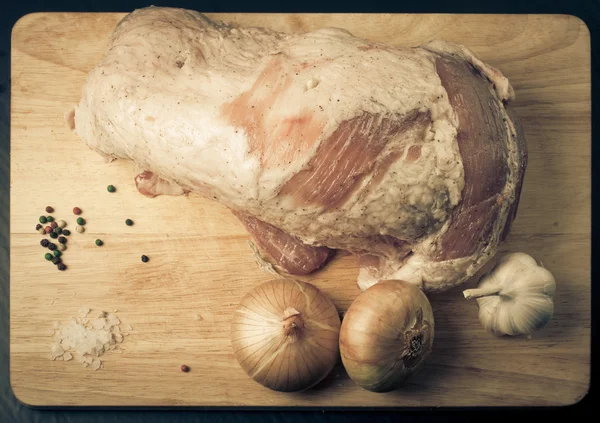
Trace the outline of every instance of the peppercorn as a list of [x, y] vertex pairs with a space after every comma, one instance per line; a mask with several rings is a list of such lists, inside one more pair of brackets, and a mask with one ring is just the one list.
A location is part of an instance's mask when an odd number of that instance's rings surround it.
[[58, 227], [54, 229], [54, 232], [60, 235], [61, 233], [62, 235], [62, 229], [59, 227]]
[[103, 245], [103, 241], [99, 239], [96, 239], [95, 243], [97, 246], [101, 246]]
[[108, 185], [107, 190], [109, 191], [107, 192], [113, 193], [117, 190], [116, 189], [113, 185]]
[[48, 222], [53, 222], [54, 220], [53, 216], [47, 216], [46, 218]]
[[45, 248], [49, 246], [48, 245], [51, 243], [46, 239], [45, 238], [40, 241], [40, 245]]
[[64, 244], [59, 243], [58, 246], [58, 250], [63, 251], [67, 249], [66, 245]]
[[76, 222], [77, 222], [77, 224], [82, 226], [86, 224], [86, 222], [83, 218], [79, 217]]
[[44, 256], [46, 260], [52, 260], [53, 258], [52, 254], [50, 253], [46, 253], [45, 256]]
[[80, 225], [76, 226], [76, 231], [79, 233], [83, 233], [85, 230], [86, 229], [82, 226], [78, 226]]
[[76, 215], [80, 215], [82, 212], [82, 210], [78, 207], [74, 207], [73, 209], [73, 213]]
[[65, 221], [61, 219], [57, 223], [60, 228], [65, 228], [67, 224], [66, 223]]
[[62, 232], [63, 235], [68, 236], [71, 234], [70, 230], [66, 229], [65, 228]]
[[52, 221], [50, 225], [52, 229], [53, 228], [54, 229], [58, 227], [58, 226], [57, 222]]
[[149, 260], [148, 256], [144, 255], [142, 255], [141, 258], [142, 262], [146, 263], [146, 262], [150, 261]]
[[49, 225], [44, 228], [45, 229], [45, 233], [47, 233], [48, 234], [52, 232], [52, 230], [51, 225], [50, 227]]
[[134, 222], [130, 219], [126, 219], [126, 222], [125, 220], [126, 225], [131, 226], [132, 226]]
[[58, 238], [58, 242], [62, 244], [66, 244], [67, 242], [67, 238], [63, 237], [65, 236], [61, 236]]
[[62, 253], [61, 251], [57, 249], [58, 250], [54, 250], [53, 252], [55, 257], [59, 257], [63, 254]]
[[47, 245], [48, 249], [52, 251], [56, 250], [57, 246], [57, 245], [51, 242]]
[[38, 229], [38, 232], [43, 235], [46, 234], [45, 229], [42, 227]]
[[40, 231], [38, 230], [43, 227], [42, 225], [38, 223], [37, 225], [36, 223], [36, 228], [35, 226], [36, 231]]
[[60, 257], [55, 257], [52, 259], [52, 263], [56, 265], [60, 263], [62, 263], [62, 261]]
[[57, 270], [63, 271], [67, 269], [67, 267], [63, 262], [59, 263], [57, 267], [59, 269]]
[[48, 205], [45, 209], [46, 212], [49, 213], [53, 213], [54, 211], [53, 207], [49, 206]]
[[50, 232], [49, 236], [53, 239], [54, 239], [58, 238], [58, 234], [54, 232]]
[[47, 218], [44, 216], [40, 216], [39, 218], [39, 222], [42, 224], [47, 223]]
[[186, 365], [182, 365], [181, 367], [181, 371], [185, 372], [189, 372], [190, 370], [190, 368]]

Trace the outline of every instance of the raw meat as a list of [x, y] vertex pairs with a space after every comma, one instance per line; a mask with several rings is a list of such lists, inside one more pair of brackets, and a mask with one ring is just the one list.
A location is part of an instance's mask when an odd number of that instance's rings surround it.
[[515, 96], [510, 83], [499, 71], [482, 62], [465, 47], [437, 40], [421, 47], [399, 48], [357, 38], [344, 29], [325, 28], [302, 34], [286, 34], [263, 28], [234, 28], [193, 11], [173, 8], [147, 7], [128, 14], [115, 29], [107, 54], [88, 75], [80, 102], [69, 116], [71, 125], [87, 145], [110, 160], [116, 158], [132, 160], [143, 171], [134, 181], [143, 195], [198, 193], [228, 206], [253, 235], [259, 248], [283, 270], [293, 274], [307, 274], [324, 266], [336, 248], [357, 254], [361, 268], [358, 281], [362, 290], [382, 279], [401, 278], [420, 285], [426, 291], [443, 291], [468, 279], [495, 253], [514, 219], [527, 160], [525, 141], [508, 104]]

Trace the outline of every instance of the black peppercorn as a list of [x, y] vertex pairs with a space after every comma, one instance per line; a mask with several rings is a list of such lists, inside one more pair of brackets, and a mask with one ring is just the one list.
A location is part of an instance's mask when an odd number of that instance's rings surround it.
[[142, 255], [141, 258], [142, 262], [144, 262], [144, 263], [149, 261], [149, 260], [148, 256], [144, 255]]
[[56, 265], [60, 263], [62, 263], [62, 261], [60, 257], [55, 257], [52, 259], [52, 263]]
[[42, 225], [38, 223], [35, 228], [37, 230], [38, 230], [43, 227]]
[[42, 239], [40, 242], [40, 245], [45, 248], [49, 246], [50, 242], [46, 239]]
[[64, 263], [60, 262], [62, 263], [59, 263], [57, 267], [58, 267], [58, 270], [63, 271], [67, 269], [67, 267]]
[[63, 243], [61, 244], [66, 244], [67, 242], [67, 238], [63, 237], [65, 236], [61, 236], [58, 238], [58, 242]]
[[126, 219], [126, 222], [125, 220], [126, 225], [131, 226], [132, 226], [134, 222], [130, 219]]
[[65, 228], [62, 232], [63, 235], [68, 236], [71, 234], [70, 230], [66, 229]]
[[47, 248], [52, 251], [56, 249], [57, 248], [56, 244], [50, 242], [49, 244], [48, 242]]
[[49, 236], [54, 239], [58, 238], [58, 234], [55, 232], [50, 232]]

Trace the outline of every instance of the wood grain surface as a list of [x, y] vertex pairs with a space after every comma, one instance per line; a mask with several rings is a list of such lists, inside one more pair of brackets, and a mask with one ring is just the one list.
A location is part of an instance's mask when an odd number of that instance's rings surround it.
[[[461, 291], [476, 284], [475, 278], [451, 292], [430, 296], [436, 319], [434, 350], [422, 372], [398, 391], [378, 395], [361, 389], [350, 380], [340, 363], [320, 385], [304, 393], [276, 393], [252, 382], [239, 367], [229, 345], [229, 324], [234, 307], [248, 290], [271, 277], [256, 266], [242, 226], [223, 206], [196, 196], [144, 198], [135, 191], [133, 165], [120, 160], [107, 165], [64, 126], [63, 115], [78, 99], [86, 74], [104, 53], [109, 35], [123, 14], [38, 13], [22, 17], [12, 31], [11, 154], [11, 210], [10, 363], [12, 388], [20, 401], [33, 406], [300, 406], [304, 407], [565, 405], [579, 401], [588, 391], [590, 372], [590, 253], [591, 139], [590, 42], [588, 28], [575, 17], [563, 15], [322, 15], [212, 14], [208, 16], [237, 24], [261, 25], [292, 33], [328, 26], [344, 27], [359, 36], [399, 46], [412, 46], [437, 38], [465, 44], [484, 60], [497, 67], [509, 78], [516, 91], [515, 109], [523, 121], [529, 148], [529, 161], [517, 219], [499, 254], [521, 250], [542, 261], [557, 279], [554, 318], [547, 327], [528, 338], [496, 338], [484, 331], [478, 320], [476, 303], [464, 300]], [[52, 323], [76, 317], [81, 306], [116, 312], [135, 329], [125, 341], [123, 354], [104, 354], [104, 369], [94, 371], [76, 362], [51, 361]], [[62, 273], [44, 259], [35, 225], [48, 204], [56, 209], [54, 216], [66, 219], [72, 230], [76, 224], [70, 209], [80, 206], [88, 223], [84, 234], [73, 233], [63, 258], [69, 269]], [[349, 256], [336, 258], [325, 270], [306, 278], [328, 294], [342, 313], [358, 294], [356, 261]], [[115, 184], [117, 192], [109, 195], [106, 185]], [[103, 238], [105, 246], [95, 247], [94, 239]], [[182, 363], [192, 368], [188, 374], [180, 371]], [[132, 227], [124, 225], [126, 217], [136, 221]], [[149, 255], [149, 263], [141, 263], [140, 254]]]

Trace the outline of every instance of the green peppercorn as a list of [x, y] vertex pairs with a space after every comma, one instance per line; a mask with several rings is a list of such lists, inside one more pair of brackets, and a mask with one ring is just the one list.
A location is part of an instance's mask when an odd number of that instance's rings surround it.
[[125, 220], [126, 225], [131, 226], [132, 226], [134, 222], [130, 219], [126, 219], [126, 222]]
[[85, 219], [81, 218], [80, 216], [79, 219], [78, 217], [76, 221], [77, 223], [77, 224], [82, 226], [86, 224], [86, 223]]
[[58, 238], [58, 234], [55, 232], [50, 232], [49, 236], [54, 239]]
[[62, 232], [63, 235], [68, 236], [71, 234], [70, 230], [66, 229], [65, 228]]
[[44, 257], [45, 257], [45, 259], [50, 261], [51, 260], [53, 259], [53, 255], [50, 253], [46, 253]]
[[47, 223], [47, 218], [44, 216], [40, 216], [39, 218], [39, 222], [43, 224], [46, 223]]
[[54, 250], [54, 253], [53, 251], [55, 257], [59, 257], [63, 254], [62, 253], [61, 251], [57, 249], [58, 250]]
[[53, 216], [47, 216], [46, 218], [47, 222], [53, 222], [54, 220]]
[[116, 189], [113, 185], [109, 185], [107, 188], [108, 192], [113, 193], [117, 190]]
[[63, 232], [62, 229], [63, 228], [58, 227], [57, 226], [54, 230], [55, 233], [60, 234]]
[[99, 239], [96, 239], [95, 243], [97, 246], [101, 246], [103, 245], [103, 241]]

